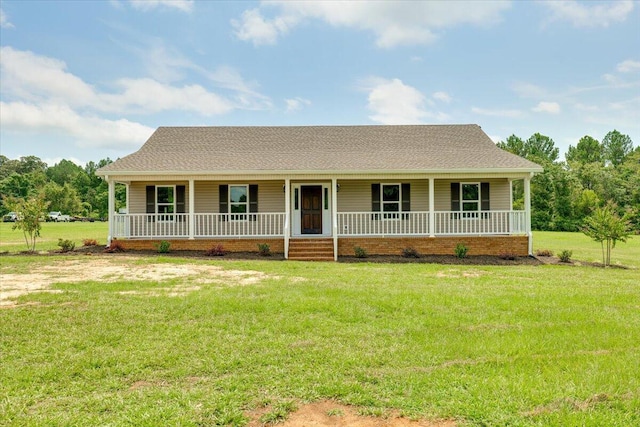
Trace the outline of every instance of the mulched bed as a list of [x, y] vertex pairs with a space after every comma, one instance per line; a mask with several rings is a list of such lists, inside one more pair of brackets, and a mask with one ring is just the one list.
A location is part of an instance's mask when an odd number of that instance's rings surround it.
[[[413, 257], [403, 257], [399, 255], [370, 255], [365, 258], [357, 258], [353, 256], [347, 256], [339, 257], [338, 262], [343, 263], [415, 263], [453, 265], [545, 265], [586, 266], [602, 268], [601, 263], [572, 260], [567, 263], [563, 263], [556, 257], [533, 256], [527, 257], [515, 257], [515, 259], [507, 259], [497, 256], [475, 256], [471, 255], [464, 258], [459, 258], [453, 255], [421, 255], [417, 258]], [[194, 259], [237, 260], [263, 260], [284, 261], [284, 255], [280, 253], [273, 253], [267, 257], [255, 252], [240, 252], [228, 253], [223, 256], [208, 256], [202, 251], [172, 251], [168, 253], [161, 253], [149, 250], [134, 250], [112, 253], [105, 253], [105, 246], [83, 246], [62, 254], [59, 250], [51, 251], [42, 251], [34, 253], [22, 252], [18, 255], [73, 255], [84, 254], [90, 256], [116, 256], [121, 255], [155, 257], [170, 257]], [[607, 268], [629, 269], [629, 267], [621, 265], [612, 265]], [[0, 255], [11, 255], [7, 252], [0, 252]]]

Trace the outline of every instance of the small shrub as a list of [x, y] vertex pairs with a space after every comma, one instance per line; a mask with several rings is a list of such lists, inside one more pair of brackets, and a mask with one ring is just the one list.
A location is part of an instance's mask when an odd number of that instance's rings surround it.
[[205, 254], [207, 256], [224, 256], [225, 252], [222, 244], [217, 244], [219, 245], [214, 246], [206, 251]]
[[572, 253], [572, 251], [568, 250], [562, 250], [559, 255], [559, 258], [561, 262], [565, 263], [569, 263], [571, 259]]
[[356, 258], [367, 258], [368, 255], [366, 250], [363, 248], [359, 246], [355, 246], [354, 249], [354, 254]]
[[88, 247], [93, 246], [97, 246], [98, 244], [97, 240], [93, 239], [83, 239], [83, 246]]
[[125, 248], [121, 242], [117, 240], [113, 240], [110, 244], [105, 250], [104, 252], [108, 253], [125, 252]]
[[458, 243], [455, 248], [454, 251], [456, 257], [461, 259], [467, 257], [468, 250], [467, 246], [462, 243]]
[[75, 246], [75, 242], [68, 240], [59, 239], [58, 241], [58, 245], [61, 249], [61, 252], [69, 252], [74, 250]]
[[402, 250], [402, 256], [406, 258], [419, 258], [420, 255], [416, 249], [412, 247], [407, 247]]
[[536, 256], [547, 257], [551, 257], [554, 255], [553, 251], [546, 249], [540, 249], [536, 250]]
[[170, 242], [166, 241], [167, 240], [162, 240], [161, 242], [155, 245], [158, 253], [169, 253], [170, 251]]
[[517, 259], [517, 255], [511, 252], [505, 252], [500, 254], [499, 253], [499, 258], [503, 259], [504, 260], [515, 260]]
[[260, 255], [265, 256], [269, 256], [271, 255], [270, 246], [269, 244], [265, 243], [257, 244]]

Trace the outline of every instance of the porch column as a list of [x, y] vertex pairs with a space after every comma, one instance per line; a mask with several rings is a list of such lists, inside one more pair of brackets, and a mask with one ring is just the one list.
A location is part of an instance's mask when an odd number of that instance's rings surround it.
[[290, 178], [285, 178], [285, 210], [284, 233], [284, 255], [285, 259], [288, 259], [289, 243], [290, 235], [291, 207]]
[[524, 193], [525, 215], [525, 229], [527, 233], [528, 239], [528, 249], [529, 255], [533, 255], [533, 243], [531, 227], [531, 205], [530, 188], [530, 184], [531, 176], [524, 177]]
[[189, 240], [195, 240], [195, 192], [194, 179], [189, 179], [189, 218], [188, 226]]
[[126, 183], [125, 185], [126, 191], [126, 197], [125, 204], [126, 214], [127, 214], [131, 213], [129, 211], [130, 191], [130, 183]]
[[429, 178], [429, 237], [435, 237], [435, 216], [434, 207], [435, 203], [434, 184], [434, 178]]
[[109, 179], [109, 177], [105, 177], [108, 182], [108, 229], [107, 246], [109, 246], [114, 236], [115, 224], [114, 225], [115, 217], [115, 182], [113, 179]]
[[337, 210], [337, 178], [332, 178], [331, 206], [332, 214], [332, 229], [334, 252], [334, 261], [337, 261], [338, 257], [338, 233]]
[[509, 178], [511, 179], [508, 179], [509, 185], [509, 210], [512, 211], [513, 211], [513, 179]]

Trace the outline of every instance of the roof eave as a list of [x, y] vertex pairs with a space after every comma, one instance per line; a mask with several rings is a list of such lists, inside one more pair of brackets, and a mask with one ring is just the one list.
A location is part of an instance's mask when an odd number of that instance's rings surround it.
[[330, 174], [341, 175], [364, 175], [379, 174], [383, 175], [392, 174], [458, 174], [476, 174], [489, 173], [520, 174], [540, 173], [544, 171], [541, 166], [536, 168], [473, 168], [451, 169], [419, 169], [387, 170], [314, 170], [233, 170], [203, 171], [205, 170], [186, 170], [142, 171], [138, 170], [96, 171], [96, 175], [101, 177], [116, 176], [151, 176], [190, 175], [198, 176], [205, 175], [290, 175], [326, 175]]

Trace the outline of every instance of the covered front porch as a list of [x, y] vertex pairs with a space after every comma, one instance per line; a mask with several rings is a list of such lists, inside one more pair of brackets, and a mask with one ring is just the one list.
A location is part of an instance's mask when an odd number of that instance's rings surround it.
[[[462, 242], [484, 252], [509, 253], [509, 241], [517, 242], [518, 252], [531, 253], [530, 222], [530, 175], [522, 177], [469, 176], [423, 177], [329, 177], [239, 180], [177, 179], [170, 181], [117, 181], [126, 185], [127, 207], [119, 213], [115, 212], [115, 180], [109, 180], [109, 240], [118, 239], [130, 246], [139, 247], [163, 240], [171, 241], [174, 248], [200, 247], [205, 244], [223, 242], [231, 249], [245, 250], [262, 242], [280, 242], [285, 258], [289, 258], [290, 240], [320, 238], [333, 242], [333, 259], [352, 253], [355, 246], [370, 247], [370, 254], [396, 252], [400, 246], [422, 248], [423, 253], [452, 253], [449, 247], [454, 242]], [[513, 209], [513, 182], [519, 178], [524, 182], [524, 209]], [[146, 210], [141, 200], [145, 192]], [[492, 250], [488, 249], [492, 244], [498, 244]], [[522, 248], [523, 237], [527, 247]]]

